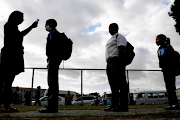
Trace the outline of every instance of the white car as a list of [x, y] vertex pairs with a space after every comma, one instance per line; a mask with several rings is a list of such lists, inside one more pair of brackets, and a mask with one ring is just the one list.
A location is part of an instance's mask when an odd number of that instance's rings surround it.
[[[97, 96], [84, 96], [83, 95], [82, 100], [83, 105], [95, 105], [96, 97]], [[72, 101], [72, 104], [75, 105], [81, 105], [81, 97], [80, 97], [77, 99]]]
[[[48, 96], [45, 96], [40, 98], [41, 106], [48, 106]], [[58, 105], [65, 105], [65, 98], [60, 96], [58, 96]], [[34, 105], [35, 101], [32, 101], [32, 105]], [[36, 106], [38, 105], [37, 103]]]

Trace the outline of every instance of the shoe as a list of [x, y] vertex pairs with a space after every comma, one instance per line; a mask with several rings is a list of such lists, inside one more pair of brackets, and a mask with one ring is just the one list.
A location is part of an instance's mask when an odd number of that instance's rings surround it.
[[115, 112], [128, 112], [128, 107], [127, 109], [123, 109], [119, 107], [116, 107], [114, 108], [110, 111]]
[[180, 109], [178, 105], [174, 105], [176, 106], [170, 106], [165, 108], [165, 110], [179, 110]]
[[11, 107], [7, 107], [7, 108], [4, 107], [0, 109], [1, 114], [2, 113], [7, 113], [18, 112], [20, 111], [16, 108]]
[[44, 108], [37, 110], [41, 113], [57, 113], [58, 111], [59, 110], [54, 110], [47, 108]]
[[112, 111], [113, 107], [112, 106], [108, 106], [110, 107], [104, 109], [104, 111]]

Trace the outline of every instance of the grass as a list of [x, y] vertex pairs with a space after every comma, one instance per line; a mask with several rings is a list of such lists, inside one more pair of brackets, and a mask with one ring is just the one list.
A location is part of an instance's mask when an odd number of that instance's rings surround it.
[[[179, 118], [180, 116], [180, 111], [164, 111], [166, 112], [156, 113], [134, 113], [126, 115], [109, 115], [101, 116], [88, 114], [72, 115], [64, 115], [42, 116], [38, 116], [31, 117], [27, 116], [23, 119], [38, 119], [36, 120], [43, 119], [67, 119], [65, 118], [72, 120], [88, 119], [92, 120], [107, 119], [125, 119], [132, 118], [130, 119], [140, 118], [144, 119], [151, 118]], [[102, 110], [108, 106], [78, 106], [70, 105], [68, 106], [59, 106], [58, 109], [61, 110]], [[160, 105], [129, 105], [129, 109], [144, 109], [159, 108], [163, 108], [168, 106], [167, 104], [164, 104]], [[45, 107], [43, 106], [31, 106], [17, 105], [13, 105], [11, 106], [15, 107], [21, 111], [19, 112], [36, 111], [39, 109]], [[0, 119], [6, 119], [10, 120], [18, 119], [20, 120], [24, 118], [21, 117], [23, 116], [11, 116], [10, 114], [0, 115]]]
[[[108, 106], [77, 106], [71, 105], [67, 105], [65, 106], [59, 106], [58, 109], [61, 110], [102, 110]], [[158, 105], [130, 105], [128, 106], [130, 110], [131, 109], [144, 109], [159, 108], [164, 108], [168, 106], [167, 104], [162, 104]], [[44, 108], [44, 106], [32, 106], [16, 105], [15, 104], [13, 105], [12, 106], [20, 110], [20, 112], [35, 111], [36, 111], [41, 108]]]

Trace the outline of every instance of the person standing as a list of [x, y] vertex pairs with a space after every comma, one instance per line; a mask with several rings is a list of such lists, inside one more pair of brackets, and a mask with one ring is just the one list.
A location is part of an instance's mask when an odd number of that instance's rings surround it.
[[170, 44], [170, 39], [165, 36], [166, 35], [160, 34], [156, 36], [156, 43], [159, 47], [160, 46], [157, 52], [159, 60], [159, 66], [162, 70], [164, 78], [166, 89], [168, 94], [169, 106], [170, 107], [166, 107], [165, 110], [179, 110], [178, 100], [177, 99], [175, 89], [176, 91], [175, 81], [176, 83], [176, 76], [177, 68], [176, 68], [178, 64], [178, 59], [176, 59], [175, 52], [173, 48]]
[[[117, 111], [123, 112], [127, 112], [128, 110], [128, 85], [126, 80], [125, 71], [125, 70], [124, 51], [127, 44], [127, 42], [126, 38], [122, 35], [118, 33], [118, 25], [115, 23], [113, 23], [109, 25], [109, 32], [112, 36], [108, 41], [105, 48], [106, 50], [106, 56], [107, 66], [106, 70], [108, 79], [112, 94], [111, 103], [112, 103], [110, 107], [104, 109], [104, 111], [110, 111], [119, 112]], [[120, 99], [121, 104], [119, 106], [119, 97]], [[120, 89], [120, 93], [119, 91]]]
[[47, 38], [46, 51], [47, 59], [48, 77], [48, 87], [49, 85], [48, 92], [48, 106], [45, 108], [40, 109], [39, 112], [44, 113], [54, 113], [58, 112], [58, 95], [59, 89], [58, 80], [58, 76], [59, 66], [63, 59], [62, 56], [64, 54], [66, 54], [66, 51], [64, 51], [63, 41], [68, 38], [67, 37], [64, 33], [61, 33], [56, 30], [57, 23], [56, 20], [52, 19], [50, 19], [46, 21], [45, 26], [46, 29], [49, 33]]
[[107, 105], [107, 96], [106, 92], [104, 92], [103, 99], [103, 104], [106, 105]]
[[39, 86], [38, 85], [37, 90], [35, 97], [36, 100], [35, 101], [34, 106], [36, 106], [37, 102], [40, 107], [41, 105], [41, 103], [39, 99], [40, 99], [40, 93], [41, 87]]
[[16, 104], [20, 104], [22, 101], [22, 95], [21, 91], [17, 85], [15, 92], [14, 91], [15, 99], [14, 103]]
[[[18, 25], [20, 25], [24, 20], [24, 16], [22, 12], [18, 11], [13, 11], [10, 15], [8, 21], [4, 26], [4, 46], [1, 50], [1, 55], [0, 74], [0, 96], [4, 96], [2, 97], [0, 97], [0, 111], [7, 112], [19, 111], [15, 108], [13, 108], [10, 106], [11, 96], [12, 95], [11, 92], [12, 84], [14, 80], [15, 76], [22, 72], [24, 72], [24, 60], [23, 56], [24, 52], [23, 41], [23, 37], [31, 31], [32, 29], [37, 27], [38, 21], [36, 21], [29, 27], [23, 31], [19, 31], [18, 29]], [[1, 106], [4, 101], [4, 106], [2, 109]], [[2, 99], [3, 97], [3, 101]]]
[[72, 102], [71, 104], [72, 100], [72, 94], [71, 96], [70, 92], [69, 90], [65, 96], [65, 105], [72, 105]]

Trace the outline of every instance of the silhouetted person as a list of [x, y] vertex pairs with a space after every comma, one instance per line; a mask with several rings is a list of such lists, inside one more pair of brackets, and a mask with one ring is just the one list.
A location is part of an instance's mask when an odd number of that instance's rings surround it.
[[102, 98], [103, 98], [103, 104], [106, 105], [107, 105], [107, 95], [105, 91], [104, 94]]
[[71, 104], [72, 100], [72, 94], [71, 96], [70, 91], [68, 91], [68, 92], [65, 96], [65, 105], [72, 105], [72, 102]]
[[58, 94], [59, 90], [58, 81], [58, 74], [59, 66], [63, 59], [61, 55], [66, 53], [63, 48], [63, 40], [68, 38], [66, 36], [64, 33], [61, 33], [56, 30], [57, 23], [56, 20], [52, 19], [48, 19], [45, 24], [45, 28], [49, 33], [47, 39], [46, 50], [47, 60], [48, 66], [47, 64], [48, 72], [48, 87], [49, 85], [48, 92], [48, 105], [46, 108], [38, 110], [40, 111], [38, 112], [47, 113], [53, 113], [58, 112]]
[[[106, 45], [106, 56], [107, 66], [106, 70], [112, 94], [112, 99], [111, 101], [112, 105], [108, 108], [104, 109], [104, 111], [114, 111], [127, 112], [128, 110], [128, 85], [126, 81], [125, 71], [125, 67], [124, 52], [125, 48], [127, 44], [127, 41], [125, 37], [118, 33], [118, 25], [115, 23], [113, 23], [109, 25], [109, 32], [112, 36], [108, 41]], [[119, 107], [119, 97], [120, 99], [121, 104]], [[119, 92], [120, 89], [120, 94]]]
[[164, 109], [167, 110], [175, 110], [179, 109], [179, 107], [177, 99], [175, 89], [176, 91], [176, 84], [175, 86], [176, 79], [175, 77], [177, 68], [178, 66], [178, 59], [176, 59], [175, 52], [173, 48], [170, 44], [170, 39], [165, 36], [166, 35], [161, 34], [156, 37], [156, 43], [159, 47], [160, 46], [157, 52], [158, 53], [159, 63], [159, 67], [163, 69], [162, 70], [164, 78], [166, 88], [168, 95], [169, 105], [170, 106]]
[[14, 95], [15, 99], [14, 104], [20, 104], [22, 100], [22, 95], [20, 90], [18, 86], [17, 85], [15, 92], [14, 90]]
[[39, 86], [38, 85], [37, 90], [35, 97], [35, 101], [34, 106], [36, 106], [37, 102], [40, 107], [41, 105], [41, 103], [39, 99], [40, 99], [40, 93], [41, 87]]
[[99, 96], [96, 96], [95, 105], [97, 106], [98, 105], [100, 101], [98, 97]]
[[0, 98], [0, 106], [2, 103], [2, 98], [4, 98], [4, 106], [3, 110], [6, 111], [17, 111], [17, 109], [10, 107], [11, 90], [13, 81], [14, 81], [15, 76], [22, 72], [24, 72], [24, 60], [23, 56], [24, 52], [23, 41], [23, 37], [30, 32], [33, 28], [37, 27], [38, 22], [35, 22], [29, 27], [25, 30], [23, 31], [19, 31], [18, 29], [18, 25], [20, 25], [23, 21], [23, 13], [19, 11], [15, 11], [10, 14], [8, 21], [4, 26], [4, 46], [1, 50], [1, 56], [0, 75], [0, 96], [4, 96]]
[[24, 104], [28, 106], [32, 105], [31, 104], [31, 100], [30, 102], [31, 98], [31, 91], [27, 91], [24, 96], [25, 98], [25, 103]]

